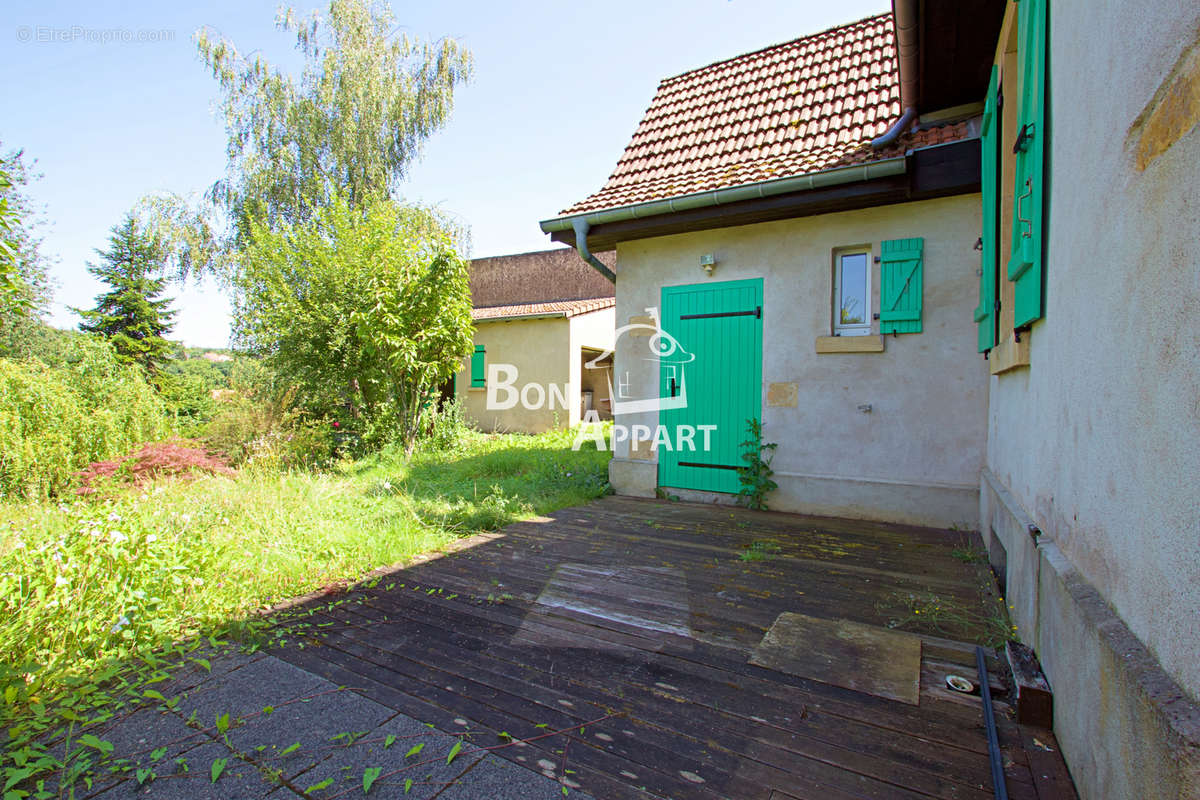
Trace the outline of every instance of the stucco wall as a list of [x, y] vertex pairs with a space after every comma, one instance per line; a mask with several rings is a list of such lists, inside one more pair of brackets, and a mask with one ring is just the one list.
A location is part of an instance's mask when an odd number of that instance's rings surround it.
[[[578, 424], [581, 417], [580, 397], [582, 361], [581, 348], [586, 347], [603, 351], [611, 348], [614, 337], [614, 310], [609, 308], [568, 318], [556, 317], [477, 323], [474, 343], [486, 347], [485, 364], [510, 364], [517, 368], [516, 390], [521, 393], [527, 384], [538, 384], [546, 390], [546, 398], [540, 409], [529, 409], [520, 398], [515, 407], [505, 410], [487, 409], [487, 389], [470, 389], [469, 358], [464, 360], [463, 367], [456, 376], [456, 395], [464, 404], [467, 416], [480, 430], [535, 433]], [[552, 409], [549, 388], [551, 383], [565, 390], [566, 408], [556, 401]], [[526, 397], [536, 405], [537, 392], [531, 390]]]
[[[502, 363], [514, 365], [518, 369], [517, 390], [530, 383], [536, 383], [548, 388], [549, 384], [567, 385], [570, 380], [570, 346], [569, 321], [562, 317], [476, 324], [475, 343], [485, 345], [487, 365]], [[568, 392], [568, 408], [549, 408], [549, 397], [540, 409], [528, 410], [519, 401], [513, 409], [498, 411], [486, 409], [487, 390], [470, 388], [469, 357], [456, 377], [456, 395], [464, 404], [466, 415], [480, 430], [536, 433], [566, 424], [570, 413], [572, 395]]]
[[[939, 525], [975, 522], [978, 512], [978, 482], [986, 434], [987, 363], [976, 353], [973, 311], [977, 302], [979, 254], [972, 248], [980, 233], [979, 195], [973, 195], [629, 242], [618, 246], [617, 326], [660, 304], [660, 287], [709, 281], [698, 265], [701, 254], [714, 253], [717, 265], [712, 281], [764, 277], [763, 368], [764, 439], [780, 443], [773, 463], [780, 489], [770, 498], [771, 508]], [[884, 353], [816, 354], [816, 338], [831, 334], [833, 249], [871, 243], [877, 256], [881, 240], [922, 236], [925, 240], [923, 333], [886, 338]], [[636, 385], [657, 385], [656, 365], [641, 356], [647, 340], [626, 336], [617, 342], [616, 371]], [[627, 443], [618, 443], [611, 474], [618, 489], [626, 481], [630, 493], [646, 493], [647, 453], [630, 453]], [[770, 384], [794, 384], [795, 398], [782, 406], [767, 402]], [[656, 413], [623, 416], [618, 423], [656, 425]], [[873, 265], [874, 310], [878, 311], [879, 265]]]
[[[988, 467], [1193, 700], [1200, 698], [1200, 375], [1197, 322], [1200, 305], [1200, 128], [1194, 127], [1200, 101], [1191, 106], [1168, 97], [1174, 115], [1193, 115], [1142, 172], [1138, 166], [1146, 119], [1155, 113], [1153, 100], [1189, 77], [1177, 70], [1200, 45], [1200, 9], [1193, 3], [1154, 0], [1136, 4], [1105, 4], [1101, 14], [1088, 4], [1051, 3], [1049, 202], [1045, 317], [1031, 330], [1031, 367], [991, 378]], [[1191, 66], [1193, 87], [1200, 87], [1200, 71]]]
[[[990, 380], [989, 438], [981, 507], [985, 533], [1006, 549], [1008, 596], [1021, 637], [1036, 647], [1055, 694], [1055, 729], [1082, 799], [1200, 798], [1200, 498], [1200, 352], [1195, 338], [1200, 279], [1200, 7], [1171, 0], [1092, 6], [1051, 2], [1048, 187], [1045, 317], [1029, 331], [1030, 365]], [[1026, 532], [1031, 525], [1043, 533], [1036, 541]]]
[[593, 401], [600, 410], [599, 401], [607, 395], [607, 370], [584, 370], [583, 363], [586, 359], [581, 349], [586, 348], [603, 352], [612, 349], [615, 335], [615, 313], [613, 307], [603, 310], [575, 316], [570, 319], [570, 377], [572, 389], [571, 397], [578, 398], [572, 405], [569, 422], [572, 426], [579, 423], [581, 416], [580, 392], [585, 384], [593, 390]]

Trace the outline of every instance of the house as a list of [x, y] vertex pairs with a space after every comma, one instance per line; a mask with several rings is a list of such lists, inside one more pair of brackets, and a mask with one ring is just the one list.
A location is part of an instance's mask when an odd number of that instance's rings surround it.
[[567, 248], [472, 260], [470, 282], [475, 327], [474, 348], [450, 388], [462, 404], [467, 418], [482, 430], [534, 433], [576, 425], [590, 409], [601, 419], [612, 417], [608, 398], [609, 371], [599, 364], [592, 370], [584, 366], [611, 349], [614, 337], [613, 285]]
[[[980, 484], [980, 524], [1022, 638], [1036, 649], [1055, 693], [1055, 729], [1081, 795], [1086, 798], [1200, 797], [1200, 422], [1200, 355], [1195, 334], [1200, 291], [1200, 5], [1164, 0], [1134, 4], [1023, 0], [999, 6], [992, 35], [960, 68], [987, 79], [983, 130], [983, 251], [977, 339], [989, 363], [988, 442]], [[938, 50], [980, 23], [947, 4], [896, 3], [896, 14], [909, 17], [920, 40], [908, 69], [916, 87], [910, 104], [923, 114], [925, 82], [937, 87]]]
[[[766, 440], [778, 443], [771, 508], [933, 525], [970, 524], [978, 515], [978, 483], [986, 442], [988, 365], [975, 353], [973, 314], [978, 283], [980, 218], [978, 104], [938, 110], [909, 130], [893, 129], [901, 111], [893, 16], [886, 13], [665, 79], [604, 188], [541, 225], [555, 240], [575, 245], [584, 254], [616, 247], [616, 404], [629, 411], [615, 418], [632, 433], [615, 441], [609, 479], [617, 493], [650, 496], [661, 486], [684, 498], [711, 498], [736, 492], [748, 419], [761, 419]], [[693, 358], [682, 364], [654, 357], [645, 346], [677, 343]], [[653, 436], [678, 446], [679, 430], [699, 432], [697, 448], [654, 446]]]
[[[1054, 693], [1054, 728], [1082, 798], [1200, 798], [1200, 355], [1195, 336], [1200, 270], [1200, 9], [1193, 3], [1089, 4], [1050, 0], [894, 0], [892, 12], [664, 79], [619, 164], [601, 190], [542, 223], [543, 230], [616, 279], [616, 324], [649, 326], [649, 336], [619, 335], [615, 349], [616, 403], [639, 390], [651, 401], [615, 421], [656, 433], [615, 442], [610, 483], [621, 494], [651, 494], [657, 486], [696, 499], [729, 499], [746, 418], [762, 420], [765, 440], [778, 443], [771, 508], [945, 526], [964, 523], [982, 532], [1021, 639], [1035, 649]], [[656, 363], [641, 352], [647, 341], [695, 356], [683, 363]], [[711, 448], [686, 449], [674, 431], [711, 425]], [[615, 270], [591, 261], [592, 252], [617, 247]]]

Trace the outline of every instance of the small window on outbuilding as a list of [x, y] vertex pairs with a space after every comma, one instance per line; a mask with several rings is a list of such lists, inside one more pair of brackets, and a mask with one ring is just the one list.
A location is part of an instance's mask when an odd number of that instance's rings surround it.
[[471, 380], [470, 384], [471, 388], [480, 388], [485, 387], [486, 383], [485, 346], [478, 343], [471, 358]]
[[838, 336], [857, 336], [870, 334], [872, 314], [871, 301], [871, 254], [869, 249], [863, 248], [836, 252], [834, 264], [834, 288], [833, 333]]

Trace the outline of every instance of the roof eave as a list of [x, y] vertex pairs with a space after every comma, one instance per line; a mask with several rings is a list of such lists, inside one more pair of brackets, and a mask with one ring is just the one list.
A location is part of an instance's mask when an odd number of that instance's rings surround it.
[[492, 322], [535, 319], [570, 318], [613, 308], [615, 304], [615, 299], [614, 302], [597, 305], [594, 307], [514, 314], [473, 318], [473, 322], [477, 324]]
[[[906, 152], [907, 168], [902, 174], [785, 193], [721, 205], [612, 222], [591, 226], [588, 245], [597, 251], [611, 250], [626, 241], [847, 211], [977, 192], [980, 185], [981, 147], [977, 136], [915, 149]], [[574, 230], [566, 229], [549, 233], [553, 241], [574, 246]]]
[[884, 159], [782, 178], [778, 178], [639, 203], [566, 215], [539, 222], [542, 232], [550, 234], [571, 229], [577, 219], [585, 219], [591, 226], [669, 214], [802, 191], [905, 174], [907, 159], [901, 155]]
[[526, 314], [519, 314], [479, 318], [472, 321], [477, 325], [494, 322], [506, 322], [520, 320], [545, 319], [558, 318], [567, 318], [571, 315], [564, 311], [557, 311], [555, 312], [542, 312]]

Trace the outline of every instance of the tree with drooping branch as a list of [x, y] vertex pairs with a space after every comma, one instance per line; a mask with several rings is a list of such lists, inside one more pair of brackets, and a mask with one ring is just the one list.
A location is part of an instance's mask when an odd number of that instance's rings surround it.
[[227, 175], [210, 186], [203, 204], [170, 195], [146, 198], [148, 216], [170, 234], [177, 268], [182, 275], [219, 270], [245, 242], [254, 221], [269, 227], [306, 222], [338, 195], [354, 208], [383, 197], [395, 197], [400, 181], [430, 135], [446, 124], [453, 107], [454, 90], [472, 75], [472, 55], [451, 37], [427, 42], [397, 31], [398, 24], [389, 7], [362, 0], [331, 0], [326, 12], [302, 16], [289, 8], [279, 11], [276, 27], [293, 35], [304, 64], [299, 79], [270, 65], [261, 54], [242, 55], [234, 43], [204, 28], [195, 33], [198, 52], [221, 88], [220, 110], [227, 128]]

